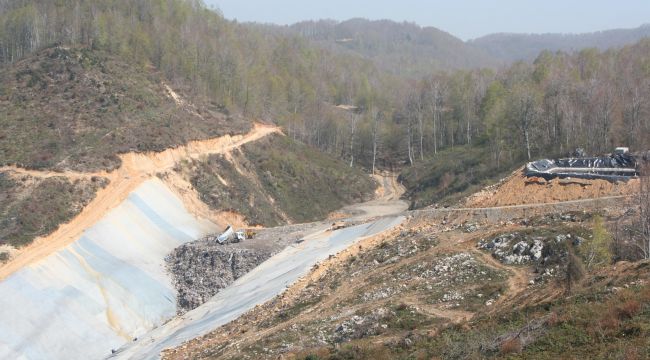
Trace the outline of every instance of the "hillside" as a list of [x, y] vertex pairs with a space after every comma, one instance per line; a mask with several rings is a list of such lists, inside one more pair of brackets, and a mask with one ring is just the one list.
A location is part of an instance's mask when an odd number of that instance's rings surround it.
[[570, 52], [576, 52], [586, 48], [596, 48], [602, 50], [618, 48], [635, 43], [644, 38], [650, 36], [650, 25], [646, 24], [634, 29], [617, 29], [581, 34], [512, 34], [508, 33], [492, 34], [468, 41], [468, 44], [482, 50], [491, 56], [502, 61], [509, 62], [520, 60], [533, 61], [539, 53], [545, 50], [553, 52], [559, 51]]
[[0, 136], [0, 157], [3, 165], [14, 164], [25, 168], [42, 169], [91, 171], [116, 169], [120, 164], [117, 154], [132, 151], [158, 151], [190, 141], [217, 137], [228, 133], [245, 132], [251, 123], [237, 117], [229, 117], [212, 104], [199, 105], [177, 102], [172, 95], [172, 90], [158, 71], [152, 68], [144, 68], [126, 62], [119, 57], [99, 50], [53, 46], [16, 63], [0, 68], [0, 117], [4, 118]]
[[[603, 200], [563, 206], [523, 207], [513, 211], [483, 210], [470, 211], [434, 210], [411, 213], [410, 219], [396, 229], [362, 241], [315, 265], [310, 272], [277, 297], [203, 336], [165, 352], [164, 359], [270, 359], [280, 357], [291, 359], [400, 359], [440, 357], [451, 359], [484, 358], [555, 358], [570, 354], [595, 358], [611, 356], [646, 356], [645, 341], [648, 331], [650, 300], [647, 281], [648, 260], [639, 261], [631, 252], [633, 244], [624, 242], [614, 246], [607, 230], [618, 224], [629, 224], [639, 215], [635, 202]], [[609, 241], [613, 248], [603, 250], [601, 241]], [[609, 256], [617, 256], [615, 264]]]
[[243, 215], [245, 222], [251, 225], [276, 226], [287, 223], [302, 223], [324, 219], [332, 212], [340, 209], [346, 205], [372, 199], [376, 185], [368, 175], [337, 160], [284, 136], [277, 135], [244, 146], [237, 151], [223, 155], [213, 155], [206, 159], [180, 164], [177, 169], [197, 190], [201, 199], [216, 211], [230, 211]]
[[340, 22], [326, 20], [301, 22], [290, 26], [287, 30], [308, 39], [313, 43], [329, 50], [346, 54], [355, 54], [370, 60], [383, 70], [398, 75], [415, 78], [443, 70], [466, 69], [498, 66], [499, 62], [482, 50], [467, 45], [461, 40], [448, 33], [433, 27], [421, 27], [415, 24], [406, 22], [400, 23], [388, 20], [373, 21], [359, 18]]
[[[650, 38], [607, 51], [533, 52], [536, 47], [596, 41], [604, 45], [638, 36], [613, 32], [588, 38], [539, 40], [488, 38], [468, 44], [438, 29], [388, 21], [305, 22], [286, 27], [232, 22], [200, 0], [118, 0], [102, 1], [0, 0], [0, 319], [0, 359], [135, 359], [162, 356], [169, 358], [295, 359], [564, 358], [650, 358], [647, 339], [650, 334], [650, 177], [643, 167], [638, 180], [620, 181], [526, 178], [518, 169], [528, 161], [573, 153], [604, 154], [621, 145], [636, 153], [650, 148]], [[218, 239], [228, 225], [250, 236]], [[536, 58], [505, 66], [517, 53]], [[493, 56], [476, 44], [483, 42], [498, 52]]]

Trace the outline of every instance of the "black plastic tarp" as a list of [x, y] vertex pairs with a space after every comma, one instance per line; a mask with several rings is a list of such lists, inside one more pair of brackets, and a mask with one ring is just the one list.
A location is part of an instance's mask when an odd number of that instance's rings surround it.
[[548, 179], [557, 177], [564, 178], [570, 177], [592, 179], [622, 180], [639, 175], [637, 162], [631, 154], [613, 154], [608, 156], [596, 157], [586, 157], [555, 159], [555, 160], [544, 159], [528, 163], [525, 173], [527, 177], [534, 176]]

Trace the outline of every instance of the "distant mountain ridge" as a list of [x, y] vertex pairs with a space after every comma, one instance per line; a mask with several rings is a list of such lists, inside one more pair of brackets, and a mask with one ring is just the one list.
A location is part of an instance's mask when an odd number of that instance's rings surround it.
[[498, 66], [501, 62], [489, 55], [482, 49], [468, 45], [460, 39], [435, 27], [424, 27], [408, 22], [399, 23], [389, 20], [371, 20], [355, 18], [341, 22], [330, 20], [306, 21], [280, 28], [285, 31], [302, 36], [319, 46], [340, 53], [354, 53], [372, 61], [381, 69], [397, 74], [411, 77], [424, 75], [439, 70], [469, 69], [473, 68]]
[[470, 45], [482, 50], [496, 59], [508, 62], [520, 60], [532, 60], [538, 56], [541, 51], [545, 50], [570, 52], [592, 47], [604, 50], [611, 48], [615, 48], [634, 43], [645, 37], [650, 37], [650, 24], [645, 24], [636, 28], [630, 29], [616, 29], [580, 34], [559, 34], [555, 33], [543, 34], [527, 34], [505, 33], [491, 34], [466, 42]]
[[488, 35], [465, 42], [449, 33], [434, 27], [425, 27], [409, 22], [397, 22], [390, 20], [370, 20], [359, 17], [344, 21], [327, 20], [305, 21], [288, 26], [260, 25], [272, 31], [301, 36], [316, 45], [327, 50], [348, 55], [357, 55], [371, 61], [383, 70], [400, 76], [415, 77], [424, 76], [440, 70], [463, 70], [481, 68], [493, 68], [520, 60], [533, 61], [543, 50], [572, 52], [594, 47], [603, 50], [635, 43], [645, 37], [650, 37], [650, 24], [646, 24], [633, 29], [615, 29], [583, 34], [533, 34], [499, 33]]

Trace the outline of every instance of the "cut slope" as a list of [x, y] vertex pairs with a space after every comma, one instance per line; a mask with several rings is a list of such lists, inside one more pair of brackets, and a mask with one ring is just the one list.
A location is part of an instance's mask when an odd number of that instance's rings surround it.
[[175, 247], [216, 230], [216, 226], [208, 221], [195, 218], [184, 208], [182, 202], [159, 180], [154, 178], [141, 184], [117, 207], [102, 216], [101, 220], [88, 229], [74, 242], [60, 249], [38, 262], [22, 268], [0, 283], [0, 316], [4, 320], [0, 326], [0, 358], [53, 359], [98, 359], [110, 355], [110, 351], [175, 315], [176, 311], [175, 291], [164, 270], [164, 257]]
[[495, 185], [486, 188], [468, 198], [465, 204], [469, 207], [493, 207], [526, 204], [548, 203], [604, 197], [610, 196], [631, 195], [639, 191], [639, 179], [632, 179], [627, 182], [614, 182], [598, 179], [593, 180], [581, 179], [554, 179], [547, 181], [541, 178], [526, 177], [520, 168], [511, 175]]
[[157, 174], [172, 169], [181, 159], [196, 159], [203, 155], [224, 153], [239, 147], [248, 142], [257, 140], [270, 134], [279, 132], [279, 128], [257, 124], [248, 134], [232, 136], [228, 135], [219, 138], [202, 141], [193, 141], [186, 145], [156, 153], [128, 153], [120, 156], [122, 166], [117, 170], [110, 172], [103, 171], [92, 174], [109, 179], [110, 183], [98, 192], [96, 197], [70, 222], [62, 225], [53, 233], [45, 237], [39, 238], [32, 244], [22, 249], [11, 261], [0, 267], [0, 279], [3, 279], [20, 268], [39, 260], [77, 240], [85, 230], [95, 224], [107, 213], [126, 199], [128, 195], [144, 182]]

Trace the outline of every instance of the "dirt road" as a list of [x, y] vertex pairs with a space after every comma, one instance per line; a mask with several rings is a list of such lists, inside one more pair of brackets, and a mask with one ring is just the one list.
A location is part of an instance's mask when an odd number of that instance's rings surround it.
[[69, 222], [60, 226], [56, 231], [48, 236], [36, 239], [33, 243], [26, 247], [18, 250], [12, 260], [0, 267], [0, 281], [25, 266], [38, 261], [77, 240], [83, 232], [101, 219], [104, 215], [124, 201], [128, 195], [144, 182], [157, 174], [173, 168], [178, 162], [184, 159], [196, 159], [201, 156], [213, 154], [222, 154], [274, 133], [282, 133], [279, 128], [267, 125], [255, 124], [252, 130], [246, 134], [233, 136], [229, 135], [213, 139], [191, 142], [184, 146], [168, 149], [161, 152], [129, 153], [120, 155], [123, 164], [117, 169], [111, 172], [104, 171], [91, 173], [65, 172], [60, 173], [47, 171], [41, 172], [13, 167], [0, 168], [11, 172], [39, 177], [65, 176], [73, 179], [84, 177], [100, 176], [109, 179], [110, 183], [104, 188], [98, 191], [95, 198], [74, 218]]
[[402, 213], [408, 209], [408, 202], [399, 199], [404, 194], [405, 190], [404, 186], [397, 181], [397, 175], [392, 173], [386, 173], [373, 176], [379, 185], [376, 191], [376, 197], [374, 200], [358, 204], [351, 205], [344, 208], [337, 212], [349, 220], [360, 221], [377, 217], [393, 215]]

